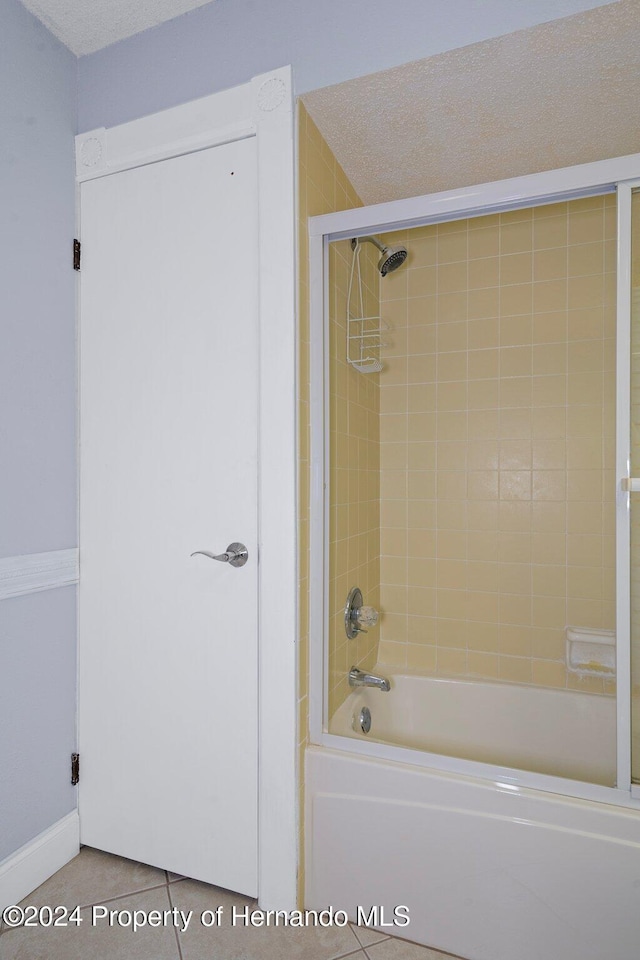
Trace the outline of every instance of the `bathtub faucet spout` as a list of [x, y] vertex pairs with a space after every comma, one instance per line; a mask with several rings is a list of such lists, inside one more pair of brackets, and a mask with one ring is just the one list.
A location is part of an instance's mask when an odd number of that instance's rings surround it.
[[360, 686], [375, 687], [387, 693], [390, 689], [390, 684], [389, 680], [383, 677], [363, 672], [354, 665], [349, 672], [349, 686], [356, 687]]

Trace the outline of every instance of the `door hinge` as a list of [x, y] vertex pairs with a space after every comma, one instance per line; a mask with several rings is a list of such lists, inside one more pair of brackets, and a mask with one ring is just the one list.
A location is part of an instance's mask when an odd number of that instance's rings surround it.
[[77, 785], [79, 781], [79, 753], [71, 753], [71, 785]]
[[80, 271], [81, 253], [81, 243], [78, 239], [74, 239], [73, 244], [73, 270]]

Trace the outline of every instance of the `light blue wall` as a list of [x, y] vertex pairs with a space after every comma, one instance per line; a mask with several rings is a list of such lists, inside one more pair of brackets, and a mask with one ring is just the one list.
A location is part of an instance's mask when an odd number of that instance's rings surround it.
[[75, 633], [75, 587], [67, 587], [0, 602], [0, 663], [0, 861], [74, 809], [76, 805], [76, 789], [70, 785], [70, 754], [75, 748], [76, 696]]
[[[76, 124], [77, 59], [15, 0], [0, 1], [0, 557], [63, 549], [76, 545], [75, 400], [75, 290], [71, 253], [74, 230], [74, 136]], [[75, 791], [69, 784], [69, 756], [75, 741], [75, 650], [76, 644], [74, 588], [0, 602], [0, 860], [75, 807]]]
[[298, 94], [602, 5], [604, 0], [398, 0], [254, 0], [219, 0], [79, 60], [79, 131], [114, 125], [248, 81], [252, 76], [286, 64], [292, 64]]
[[15, 0], [2, 0], [0, 7], [0, 268], [1, 282], [0, 417], [0, 557], [66, 548], [76, 544], [75, 421], [75, 296], [71, 254], [74, 231], [74, 139], [76, 119], [76, 58]]

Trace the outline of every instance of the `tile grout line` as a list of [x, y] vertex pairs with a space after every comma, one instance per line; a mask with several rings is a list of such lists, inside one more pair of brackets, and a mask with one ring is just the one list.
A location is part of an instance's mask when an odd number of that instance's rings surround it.
[[104, 898], [86, 903], [79, 906], [80, 910], [88, 909], [97, 905], [105, 905], [109, 903], [118, 901], [128, 897], [136, 896], [142, 893], [160, 889], [164, 886], [166, 886], [166, 881], [147, 887], [136, 889], [110, 897], [106, 899]]
[[360, 945], [362, 950], [366, 950], [366, 946], [373, 946], [386, 941], [386, 940], [395, 939], [390, 935], [383, 934], [379, 931], [369, 931], [371, 932], [375, 932], [379, 934], [380, 939], [372, 942], [366, 945], [361, 941], [356, 931], [357, 926], [351, 925], [351, 928], [355, 935], [357, 940]]
[[[107, 899], [103, 898], [86, 903], [77, 905], [78, 909], [82, 911], [88, 910], [98, 905], [105, 905], [116, 902], [129, 897], [152, 891], [161, 889], [163, 886], [167, 887], [167, 880], [165, 882], [119, 894]], [[0, 918], [0, 936], [15, 930], [24, 929], [22, 924], [16, 927], [8, 927]]]
[[[168, 871], [165, 870], [166, 885], [165, 883], [168, 898], [171, 909], [173, 910], [174, 906], [171, 895], [171, 883], [169, 880], [169, 876]], [[174, 924], [174, 932], [178, 953], [178, 960], [183, 960], [183, 956], [180, 942], [179, 933], [177, 928]]]
[[[349, 928], [351, 931], [360, 950], [364, 950], [364, 944], [356, 932], [354, 926], [351, 924], [349, 924]], [[382, 937], [380, 940], [376, 940], [376, 943], [381, 943], [386, 938]], [[345, 955], [348, 956], [348, 954]]]
[[[392, 937], [381, 934], [379, 939], [374, 942], [367, 945], [371, 947], [375, 946], [393, 939]], [[364, 954], [367, 960], [370, 960], [365, 944], [360, 941], [352, 926], [352, 928], [356, 939], [360, 945], [360, 949]]]
[[390, 935], [384, 936], [386, 935], [381, 935], [379, 940], [373, 941], [367, 944], [362, 944], [362, 950], [384, 942], [397, 939], [397, 938]]

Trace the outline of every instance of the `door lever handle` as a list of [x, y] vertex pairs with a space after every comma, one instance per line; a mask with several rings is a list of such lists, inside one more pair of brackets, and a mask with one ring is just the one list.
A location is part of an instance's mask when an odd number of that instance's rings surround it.
[[248, 559], [248, 551], [245, 545], [238, 542], [234, 542], [229, 545], [224, 553], [216, 555], [208, 551], [200, 550], [191, 554], [191, 556], [199, 555], [203, 555], [211, 559], [227, 563], [235, 567], [239, 567], [244, 566]]
[[621, 483], [621, 487], [623, 491], [631, 493], [636, 492], [640, 492], [640, 478], [632, 477], [627, 477], [622, 479]]

